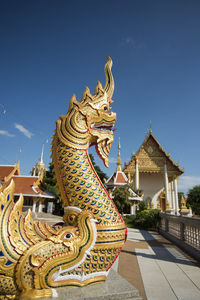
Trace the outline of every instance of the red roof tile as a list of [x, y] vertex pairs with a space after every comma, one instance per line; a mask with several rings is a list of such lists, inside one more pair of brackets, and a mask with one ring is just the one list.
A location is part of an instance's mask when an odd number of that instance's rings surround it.
[[38, 178], [39, 177], [35, 177], [31, 176], [29, 177], [23, 176], [13, 176], [12, 179], [14, 180], [15, 186], [15, 194], [21, 194], [19, 193], [35, 195], [36, 194], [33, 190], [32, 187], [35, 181], [36, 182]]
[[118, 183], [127, 183], [127, 182], [124, 177], [122, 173], [121, 172], [117, 172], [116, 177], [116, 178], [115, 182]]
[[0, 180], [3, 181], [5, 177], [6, 177], [14, 170], [15, 166], [0, 166]]
[[[30, 196], [35, 197], [54, 198], [55, 198], [53, 194], [49, 193], [41, 188], [40, 186], [33, 186], [34, 184], [38, 179], [38, 177], [34, 176], [13, 176], [12, 179], [13, 179], [15, 184], [15, 188], [14, 195], [17, 195], [22, 194], [25, 196], [29, 195]], [[10, 184], [11, 180], [9, 181], [3, 185], [3, 189], [4, 189]]]

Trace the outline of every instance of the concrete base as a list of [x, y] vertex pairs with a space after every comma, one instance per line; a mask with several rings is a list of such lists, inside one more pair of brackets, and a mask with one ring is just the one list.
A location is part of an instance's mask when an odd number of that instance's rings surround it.
[[65, 299], [70, 300], [129, 300], [133, 299], [138, 300], [142, 300], [142, 298], [139, 294], [137, 289], [129, 283], [117, 273], [111, 269], [107, 279], [104, 283], [94, 284], [90, 286], [82, 287], [66, 288], [60, 289], [56, 289], [58, 296], [57, 298], [48, 298], [54, 300], [58, 299], [61, 300]]

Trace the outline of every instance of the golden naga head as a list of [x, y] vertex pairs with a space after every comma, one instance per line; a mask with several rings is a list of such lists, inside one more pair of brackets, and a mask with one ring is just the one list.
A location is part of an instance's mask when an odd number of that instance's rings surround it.
[[109, 153], [113, 140], [113, 130], [116, 120], [116, 114], [111, 111], [110, 105], [113, 101], [111, 100], [114, 89], [114, 80], [111, 72], [112, 62], [111, 58], [107, 56], [107, 62], [105, 65], [105, 74], [106, 80], [104, 89], [99, 81], [92, 96], [89, 89], [87, 86], [83, 94], [80, 102], [77, 101], [74, 94], [70, 100], [69, 109], [66, 115], [59, 117], [62, 119], [57, 121], [57, 134], [61, 141], [67, 146], [77, 149], [86, 149], [90, 146], [95, 145], [97, 153], [103, 161], [106, 167], [108, 167], [108, 159]]

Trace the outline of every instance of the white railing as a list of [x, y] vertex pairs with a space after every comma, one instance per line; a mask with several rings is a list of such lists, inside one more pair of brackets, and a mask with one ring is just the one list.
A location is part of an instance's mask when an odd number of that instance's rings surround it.
[[162, 231], [167, 233], [189, 245], [197, 250], [200, 250], [200, 218], [192, 218], [180, 216], [175, 216], [167, 214], [161, 213], [161, 229]]

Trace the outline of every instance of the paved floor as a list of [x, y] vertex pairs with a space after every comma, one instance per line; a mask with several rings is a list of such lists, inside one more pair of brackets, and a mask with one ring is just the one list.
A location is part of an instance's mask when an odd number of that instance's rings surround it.
[[200, 269], [197, 263], [170, 242], [158, 234], [154, 232], [140, 231], [136, 229], [128, 229], [128, 239], [120, 255], [118, 262], [118, 267], [116, 263], [114, 267], [120, 274], [138, 289], [140, 294], [144, 300], [171, 300], [175, 299], [186, 300], [200, 300]]

